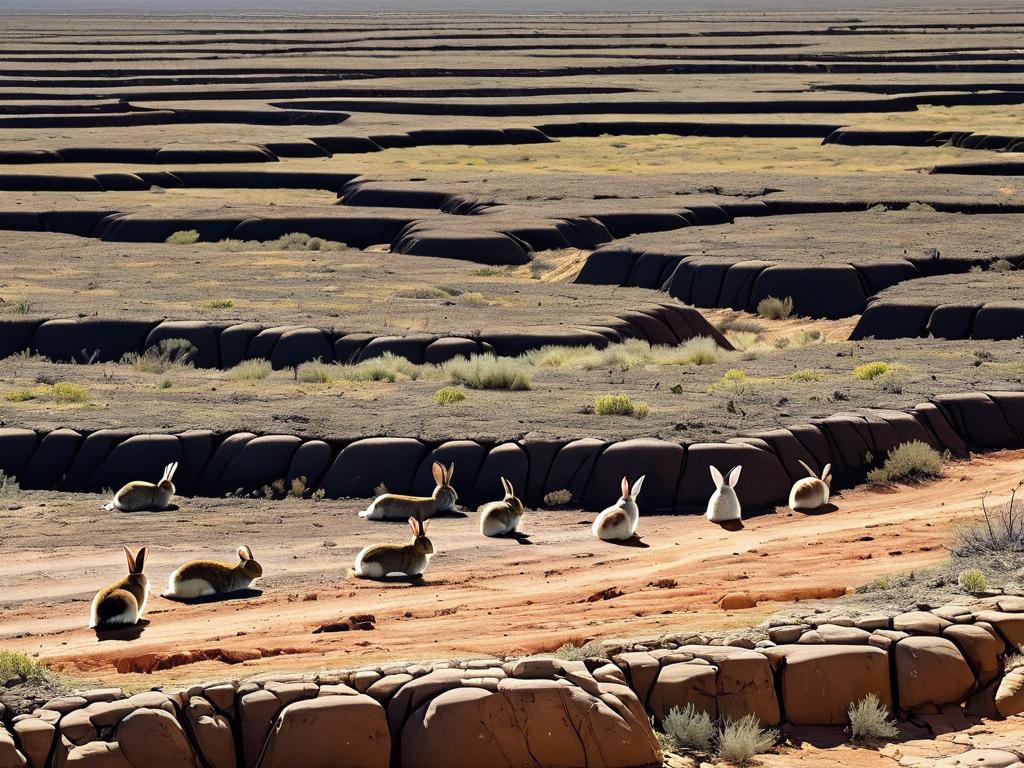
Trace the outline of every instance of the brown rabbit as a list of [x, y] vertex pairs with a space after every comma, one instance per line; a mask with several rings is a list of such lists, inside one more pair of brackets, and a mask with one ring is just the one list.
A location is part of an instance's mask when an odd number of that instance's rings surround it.
[[516, 497], [511, 483], [505, 477], [500, 478], [505, 494], [503, 500], [490, 502], [479, 507], [480, 519], [480, 528], [482, 535], [490, 537], [502, 536], [516, 532], [524, 513], [524, 507], [521, 500]]
[[178, 466], [178, 462], [173, 462], [166, 467], [159, 483], [155, 484], [144, 481], [131, 481], [117, 491], [112, 502], [106, 504], [103, 508], [108, 511], [116, 509], [120, 511], [130, 512], [144, 510], [163, 510], [167, 508], [176, 491], [172, 478]]
[[413, 534], [412, 542], [404, 545], [390, 544], [369, 545], [357, 554], [354, 565], [355, 574], [364, 578], [379, 579], [391, 576], [420, 576], [424, 571], [430, 558], [434, 553], [433, 544], [427, 536], [428, 524], [410, 516], [408, 522]]
[[455, 467], [453, 462], [447, 470], [438, 461], [432, 464], [432, 473], [436, 486], [431, 497], [420, 497], [387, 493], [377, 497], [366, 510], [359, 512], [359, 516], [372, 520], [401, 520], [411, 516], [419, 520], [424, 520], [438, 513], [452, 510], [458, 499], [457, 493], [451, 485], [451, 481]]
[[89, 627], [96, 629], [107, 629], [135, 625], [141, 620], [146, 607], [150, 587], [148, 579], [143, 572], [148, 548], [143, 546], [134, 557], [127, 547], [123, 547], [127, 558], [129, 572], [126, 577], [98, 592], [93, 601], [91, 607]]
[[164, 597], [191, 599], [219, 594], [224, 594], [249, 588], [252, 582], [263, 575], [262, 567], [253, 557], [251, 549], [243, 544], [237, 551], [240, 563], [231, 564], [207, 560], [199, 560], [191, 561], [181, 566], [170, 575]]

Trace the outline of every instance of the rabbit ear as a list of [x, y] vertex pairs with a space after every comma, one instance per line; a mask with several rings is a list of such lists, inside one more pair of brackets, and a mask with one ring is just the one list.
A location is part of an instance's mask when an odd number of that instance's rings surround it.
[[645, 475], [639, 478], [633, 485], [631, 491], [631, 496], [635, 499], [639, 494], [641, 490], [643, 483], [645, 479]]
[[817, 477], [817, 473], [806, 463], [802, 460], [798, 459], [798, 463], [803, 467], [810, 477]]
[[445, 484], [450, 486], [455, 468], [454, 461], [447, 470], [445, 477]]
[[408, 523], [414, 535], [419, 535], [419, 530], [417, 518], [411, 517], [408, 519]]
[[254, 558], [251, 550], [249, 546], [245, 545], [241, 545], [238, 549], [237, 553], [241, 561], [253, 560]]
[[135, 573], [136, 563], [135, 558], [127, 546], [123, 546], [127, 561], [129, 573]]
[[420, 524], [421, 535], [426, 536], [427, 531], [430, 521], [428, 520]]
[[141, 574], [144, 569], [146, 556], [149, 547], [143, 546], [136, 555], [134, 559], [135, 569], [131, 572]]
[[828, 473], [821, 478], [824, 483], [828, 486], [830, 487], [831, 486], [832, 478], [831, 473]]
[[724, 479], [720, 471], [715, 466], [711, 465], [709, 468], [712, 477], [716, 487], [720, 489], [724, 483]]
[[514, 496], [514, 492], [513, 488], [511, 484], [505, 477], [500, 477], [501, 483], [506, 495], [510, 496]]
[[821, 475], [821, 479], [825, 481], [825, 478], [831, 474], [831, 463], [827, 463], [823, 469]]
[[621, 494], [623, 498], [629, 498], [629, 480], [627, 476], [624, 476], [621, 481]]
[[732, 469], [729, 475], [729, 486], [734, 487], [737, 485], [740, 475], [743, 466], [737, 466]]
[[432, 475], [437, 486], [444, 485], [445, 475], [444, 467], [439, 462], [434, 462], [432, 466]]

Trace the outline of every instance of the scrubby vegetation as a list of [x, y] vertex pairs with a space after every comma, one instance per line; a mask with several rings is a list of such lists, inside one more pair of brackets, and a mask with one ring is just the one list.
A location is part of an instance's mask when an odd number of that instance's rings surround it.
[[718, 737], [718, 746], [717, 753], [719, 758], [739, 765], [747, 765], [754, 757], [771, 749], [778, 739], [778, 732], [762, 729], [756, 716], [749, 714], [738, 720], [726, 720]]
[[332, 370], [337, 367], [317, 361], [301, 364], [296, 371], [296, 379], [302, 383], [319, 384], [330, 384], [334, 379]]
[[15, 679], [30, 682], [39, 681], [49, 678], [51, 674], [48, 668], [25, 653], [4, 650], [0, 650], [0, 683]]
[[793, 300], [791, 297], [779, 298], [769, 296], [759, 302], [757, 308], [757, 313], [759, 317], [771, 320], [780, 320], [785, 319], [791, 316], [794, 308]]
[[582, 661], [588, 658], [603, 656], [602, 647], [599, 641], [594, 640], [586, 643], [580, 646], [572, 642], [566, 642], [553, 652], [553, 657], [569, 661]]
[[706, 752], [710, 751], [714, 743], [716, 732], [714, 721], [706, 712], [696, 709], [692, 703], [688, 703], [684, 708], [672, 707], [662, 721], [662, 729], [669, 738], [671, 747], [695, 750]]
[[420, 288], [406, 289], [395, 294], [396, 298], [419, 299], [446, 299], [461, 295], [461, 291], [455, 288], [436, 286], [428, 286]]
[[531, 379], [528, 365], [522, 358], [501, 358], [489, 353], [482, 355], [476, 355], [468, 359], [457, 358], [442, 364], [441, 369], [450, 379], [452, 384], [465, 386], [474, 389], [496, 389], [518, 391], [531, 389]]
[[80, 385], [69, 382], [58, 382], [51, 384], [40, 384], [29, 389], [14, 390], [6, 393], [4, 397], [8, 402], [22, 402], [34, 400], [53, 402], [61, 404], [83, 404], [89, 402], [90, 396], [88, 389]]
[[805, 383], [823, 381], [826, 377], [826, 373], [812, 369], [801, 369], [801, 370], [794, 372], [790, 377], [793, 381]]
[[185, 339], [172, 338], [163, 340], [148, 348], [142, 353], [127, 353], [120, 362], [131, 366], [140, 372], [149, 373], [163, 373], [175, 366], [189, 366], [197, 348]]
[[206, 308], [215, 310], [220, 309], [229, 309], [234, 307], [234, 299], [222, 298], [220, 299], [214, 299], [207, 301], [204, 305]]
[[865, 698], [850, 705], [848, 712], [850, 723], [851, 736], [854, 741], [868, 741], [876, 739], [892, 739], [898, 736], [899, 731], [890, 720], [890, 713], [887, 707], [881, 703], [875, 694], [868, 694]]
[[466, 398], [465, 392], [461, 389], [456, 387], [443, 387], [435, 392], [433, 398], [435, 403], [442, 406], [456, 403], [464, 401]]
[[194, 229], [190, 230], [180, 230], [173, 233], [164, 241], [169, 244], [182, 245], [188, 245], [193, 244], [199, 241], [200, 236], [197, 230]]
[[568, 505], [573, 499], [571, 492], [565, 489], [559, 489], [547, 493], [543, 498], [543, 502], [546, 507], [554, 508]]
[[963, 590], [970, 593], [977, 593], [984, 592], [987, 588], [987, 580], [984, 574], [980, 569], [974, 568], [970, 568], [964, 570], [959, 573], [957, 581], [959, 587]]
[[934, 449], [922, 441], [910, 441], [897, 446], [890, 451], [882, 466], [871, 470], [867, 475], [868, 482], [875, 485], [882, 485], [894, 483], [910, 483], [942, 476], [942, 456]]
[[1007, 502], [995, 509], [989, 506], [986, 498], [982, 497], [983, 520], [977, 525], [957, 531], [954, 554], [959, 557], [970, 557], [982, 555], [1019, 554], [1024, 552], [1024, 503], [1016, 498], [1018, 491], [1024, 482], [1014, 488]]
[[253, 359], [244, 361], [228, 370], [226, 374], [228, 379], [237, 381], [254, 380], [260, 380], [268, 378], [273, 370], [270, 362], [263, 359]]
[[597, 396], [593, 404], [594, 412], [598, 415], [607, 415], [628, 416], [643, 419], [649, 414], [649, 406], [645, 403], [635, 400], [624, 394]]
[[403, 357], [388, 352], [378, 357], [368, 359], [354, 364], [337, 366], [338, 372], [338, 377], [353, 381], [381, 381], [391, 383], [404, 379], [410, 379], [414, 380], [420, 377], [423, 367], [415, 364]]
[[887, 373], [889, 367], [886, 363], [879, 361], [874, 361], [857, 366], [852, 373], [854, 379], [859, 380], [868, 381], [873, 380]]
[[649, 365], [708, 365], [718, 363], [724, 352], [711, 338], [699, 337], [677, 346], [659, 345], [651, 346], [648, 342], [636, 339], [631, 339], [599, 349], [592, 346], [577, 347], [565, 346], [547, 346], [524, 354], [523, 358], [536, 367], [547, 367], [592, 370], [606, 368], [616, 368], [623, 371]]
[[247, 241], [232, 239], [221, 240], [219, 244], [227, 250], [232, 252], [261, 250], [270, 251], [311, 251], [332, 250], [345, 247], [344, 243], [326, 240], [300, 232], [292, 232], [270, 241]]

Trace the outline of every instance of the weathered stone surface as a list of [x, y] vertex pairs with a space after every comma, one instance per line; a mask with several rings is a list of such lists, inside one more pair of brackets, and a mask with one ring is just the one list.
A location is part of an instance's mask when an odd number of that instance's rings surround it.
[[805, 625], [785, 625], [781, 626], [773, 627], [768, 630], [769, 639], [778, 644], [786, 644], [793, 643], [799, 640], [804, 631], [809, 628]]
[[367, 695], [354, 693], [350, 695], [330, 695], [291, 703], [282, 711], [275, 724], [260, 764], [261, 768], [317, 768], [328, 765], [338, 768], [387, 768], [390, 760], [391, 743], [383, 706]]
[[647, 707], [659, 724], [673, 707], [683, 708], [688, 704], [693, 704], [695, 708], [705, 712], [715, 720], [718, 716], [717, 691], [717, 668], [708, 664], [678, 663], [663, 667], [648, 697]]
[[118, 744], [99, 741], [95, 741], [84, 745], [73, 747], [69, 752], [65, 762], [66, 768], [135, 768], [124, 755]]
[[955, 644], [968, 662], [979, 684], [983, 686], [987, 685], [997, 678], [1002, 670], [1001, 657], [1004, 651], [1004, 642], [988, 624], [963, 625], [957, 624], [944, 629], [943, 636]]
[[783, 707], [789, 722], [795, 725], [811, 725], [820, 726], [843, 725], [848, 723], [847, 712], [849, 705], [873, 693], [888, 707], [892, 706], [888, 655], [880, 649], [863, 645], [835, 645], [813, 646], [790, 645], [767, 649], [763, 652], [771, 660], [772, 666], [780, 672], [780, 693]]
[[195, 752], [177, 720], [163, 709], [139, 709], [124, 717], [117, 729], [117, 740], [125, 757], [135, 768], [194, 768], [196, 761]]
[[995, 695], [995, 705], [998, 712], [1002, 717], [1009, 717], [1024, 712], [1024, 668], [1017, 668], [1007, 673], [998, 684]]
[[496, 694], [476, 688], [462, 688], [445, 691], [412, 714], [402, 733], [402, 768], [436, 768], [439, 756], [444, 755], [446, 768], [508, 768], [538, 764], [576, 768], [601, 765], [610, 768], [653, 768], [661, 765], [660, 749], [638, 700], [627, 687], [599, 683], [591, 693], [564, 680], [523, 680], [507, 679], [502, 681]]
[[[47, 760], [51, 751], [56, 733], [55, 725], [35, 716], [16, 721], [13, 725], [13, 729], [30, 768], [46, 768]], [[4, 764], [0, 758], [0, 765]]]
[[991, 624], [1006, 641], [1010, 646], [1019, 646], [1024, 644], [1024, 613], [1015, 613], [991, 611], [983, 611], [975, 614], [975, 621]]
[[0, 768], [23, 768], [27, 765], [27, 761], [25, 757], [16, 747], [15, 741], [9, 732], [0, 723]]
[[616, 655], [612, 659], [623, 671], [631, 687], [641, 701], [646, 701], [651, 688], [658, 674], [660, 667], [660, 661], [649, 653], [641, 652], [629, 652]]
[[974, 749], [954, 756], [946, 757], [934, 763], [934, 768], [1024, 768], [1024, 762], [1019, 754], [1009, 751], [993, 749]]
[[955, 645], [945, 638], [933, 637], [910, 637], [897, 642], [892, 652], [895, 663], [900, 708], [908, 711], [929, 705], [940, 705], [962, 702], [976, 682], [969, 665]]
[[753, 714], [765, 725], [773, 726], [779, 723], [780, 715], [771, 667], [765, 655], [760, 652], [724, 646], [682, 646], [677, 651], [691, 654], [696, 658], [701, 658], [718, 668], [717, 683], [717, 700], [720, 717], [738, 719], [748, 714]]
[[235, 768], [237, 762], [235, 744], [230, 722], [226, 716], [217, 713], [212, 704], [202, 697], [192, 696], [186, 709], [186, 716], [195, 739], [198, 751], [212, 768]]
[[943, 629], [952, 623], [932, 613], [925, 611], [914, 611], [895, 616], [892, 621], [892, 626], [894, 630], [912, 633], [935, 635], [940, 635]]

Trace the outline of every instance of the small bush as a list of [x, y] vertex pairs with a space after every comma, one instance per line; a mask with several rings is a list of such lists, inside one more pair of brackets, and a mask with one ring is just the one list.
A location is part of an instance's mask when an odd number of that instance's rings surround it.
[[757, 308], [757, 313], [759, 317], [771, 320], [780, 320], [785, 319], [791, 316], [794, 308], [793, 300], [790, 296], [782, 299], [769, 296], [759, 302]]
[[164, 378], [159, 381], [158, 385], [159, 389], [168, 389], [172, 388], [173, 384], [170, 378]]
[[456, 387], [443, 387], [435, 392], [433, 396], [434, 402], [438, 405], [442, 406], [461, 402], [465, 400], [466, 396], [463, 390]]
[[529, 390], [532, 386], [527, 362], [521, 358], [499, 358], [489, 353], [484, 355], [475, 355], [468, 359], [457, 358], [442, 364], [442, 371], [449, 377], [452, 384], [463, 385], [473, 389]]
[[740, 765], [746, 765], [755, 756], [766, 752], [773, 747], [778, 739], [778, 733], [773, 730], [762, 730], [759, 721], [753, 714], [749, 714], [738, 720], [726, 720], [718, 738], [718, 758]]
[[731, 332], [728, 337], [734, 348], [741, 352], [748, 351], [758, 340], [758, 335], [751, 332]]
[[875, 739], [892, 739], [898, 736], [899, 732], [895, 725], [889, 721], [890, 713], [887, 707], [881, 703], [875, 694], [868, 694], [865, 698], [849, 706], [848, 713], [851, 725], [851, 733], [853, 741], [865, 741]]
[[623, 394], [598, 396], [593, 403], [594, 412], [599, 415], [614, 415], [629, 416], [641, 419], [645, 418], [649, 413], [649, 406], [645, 403], [633, 400], [628, 396]]
[[251, 380], [261, 380], [269, 377], [273, 369], [269, 361], [262, 359], [245, 360], [227, 371], [227, 379], [238, 381]]
[[823, 381], [826, 377], [825, 373], [812, 369], [802, 369], [791, 374], [790, 378], [794, 381], [805, 383]]
[[169, 244], [182, 245], [188, 245], [193, 244], [199, 241], [200, 236], [197, 230], [194, 229], [190, 230], [184, 230], [176, 231], [167, 238], [165, 242]]
[[597, 657], [603, 657], [603, 650], [599, 641], [590, 641], [581, 646], [577, 646], [575, 643], [567, 642], [554, 651], [552, 655], [556, 658], [571, 661], [582, 661], [588, 658]]
[[424, 368], [403, 357], [396, 356], [392, 353], [388, 352], [378, 357], [368, 359], [352, 365], [341, 366], [340, 374], [343, 378], [353, 381], [379, 381], [394, 383], [402, 379], [418, 379]]
[[41, 384], [29, 390], [15, 390], [6, 393], [4, 397], [8, 402], [21, 402], [35, 400], [43, 400], [65, 404], [72, 403], [87, 403], [90, 398], [89, 391], [83, 386], [67, 382], [59, 382], [54, 384]]
[[4, 399], [9, 402], [24, 402], [36, 399], [36, 396], [32, 390], [20, 389], [6, 392], [4, 395]]
[[745, 332], [759, 334], [765, 330], [765, 325], [752, 320], [746, 319], [739, 315], [735, 315], [727, 318], [716, 324], [716, 328], [722, 333], [735, 332]]
[[21, 491], [20, 486], [16, 477], [6, 475], [1, 469], [0, 472], [0, 497], [6, 497], [14, 495]]
[[999, 272], [1005, 272], [1012, 271], [1016, 268], [1013, 263], [1006, 259], [998, 259], [990, 264], [989, 269], [990, 271]]
[[547, 493], [543, 498], [544, 505], [548, 507], [559, 507], [567, 505], [573, 501], [573, 497], [571, 492], [565, 489], [559, 489]]
[[791, 337], [791, 345], [797, 348], [802, 348], [812, 343], [820, 341], [822, 337], [820, 330], [800, 330]]
[[882, 467], [871, 470], [866, 477], [871, 484], [882, 485], [892, 483], [910, 483], [941, 476], [942, 472], [942, 456], [927, 444], [920, 441], [910, 441], [897, 446], [890, 451]]
[[853, 371], [853, 378], [857, 380], [864, 380], [868, 381], [873, 380], [887, 373], [890, 367], [885, 363], [880, 361], [874, 361], [857, 366]]
[[983, 572], [975, 568], [962, 570], [958, 576], [958, 586], [966, 592], [975, 593], [984, 592], [987, 588], [987, 580]]
[[302, 383], [317, 384], [330, 384], [334, 379], [334, 366], [317, 361], [300, 364], [296, 371], [296, 379]]
[[26, 298], [19, 298], [10, 302], [9, 306], [12, 312], [16, 314], [25, 315], [30, 313], [31, 309], [31, 302]]
[[713, 720], [706, 712], [696, 709], [692, 703], [688, 703], [684, 708], [672, 707], [662, 721], [662, 729], [671, 739], [674, 745], [682, 748], [706, 752], [711, 749], [715, 734], [715, 726]]
[[49, 670], [42, 664], [36, 661], [26, 654], [19, 652], [0, 650], [0, 682], [18, 678], [24, 681], [40, 681], [46, 679], [50, 676]]
[[990, 509], [986, 497], [982, 498], [983, 521], [978, 525], [957, 531], [954, 554], [959, 557], [969, 557], [982, 555], [1024, 552], [1024, 504], [1016, 499], [1017, 492], [1023, 483], [1015, 487], [1008, 501], [997, 509]]
[[162, 373], [175, 365], [186, 366], [191, 364], [191, 360], [197, 350], [188, 340], [179, 338], [162, 339], [155, 345], [149, 347], [142, 353], [128, 353], [122, 357], [121, 362], [131, 366], [140, 372], [149, 373]]
[[459, 303], [466, 306], [479, 307], [489, 306], [491, 302], [485, 298], [483, 294], [479, 292], [467, 292], [459, 297]]
[[209, 309], [229, 309], [234, 307], [234, 301], [231, 299], [212, 299], [214, 300], [207, 301], [204, 306]]

